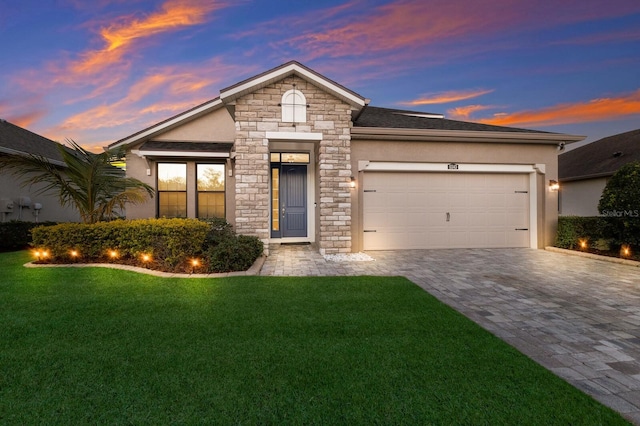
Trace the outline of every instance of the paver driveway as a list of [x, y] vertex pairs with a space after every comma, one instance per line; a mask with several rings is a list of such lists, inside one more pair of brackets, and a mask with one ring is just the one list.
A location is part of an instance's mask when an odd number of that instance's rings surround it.
[[540, 250], [518, 249], [419, 250], [369, 253], [376, 261], [371, 262], [328, 262], [309, 246], [273, 246], [269, 257], [262, 268], [262, 275], [401, 275], [408, 278], [442, 301], [453, 307], [577, 387], [622, 414], [636, 424], [640, 424], [640, 268]]

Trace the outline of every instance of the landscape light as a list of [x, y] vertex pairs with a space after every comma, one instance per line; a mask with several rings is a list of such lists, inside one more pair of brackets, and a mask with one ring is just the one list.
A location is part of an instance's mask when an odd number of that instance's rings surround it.
[[579, 240], [579, 242], [581, 249], [586, 249], [587, 247], [587, 241], [583, 239]]
[[77, 257], [79, 254], [77, 250], [71, 250], [70, 254], [71, 254], [72, 257]]
[[143, 262], [147, 262], [151, 260], [151, 256], [147, 254], [143, 254], [142, 257]]
[[627, 245], [623, 246], [621, 251], [623, 256], [627, 257], [630, 256], [631, 252], [630, 247]]
[[193, 259], [191, 262], [193, 267], [195, 267], [199, 266], [199, 262], [200, 263], [198, 259]]
[[118, 257], [118, 252], [115, 250], [110, 250], [109, 252], [109, 256], [114, 259]]

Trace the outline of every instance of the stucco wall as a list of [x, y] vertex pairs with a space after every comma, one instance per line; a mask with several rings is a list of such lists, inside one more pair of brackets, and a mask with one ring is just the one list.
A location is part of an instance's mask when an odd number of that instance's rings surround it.
[[597, 206], [607, 181], [606, 177], [566, 182], [561, 182], [560, 191], [560, 214], [566, 216], [570, 215], [581, 216], [595, 216], [599, 215]]
[[[557, 151], [555, 145], [490, 143], [409, 141], [385, 141], [357, 139], [351, 142], [351, 159], [352, 169], [357, 173], [359, 161], [426, 162], [447, 163], [506, 164], [545, 165], [545, 175], [537, 175], [536, 180], [538, 199], [537, 215], [538, 219], [538, 247], [543, 247], [554, 242], [557, 223], [558, 193], [548, 191], [548, 180], [557, 180]], [[362, 213], [362, 192], [360, 187], [353, 195], [352, 207], [358, 214], [353, 217], [352, 224], [353, 246], [354, 252], [362, 249], [361, 231]]]
[[[157, 141], [186, 142], [233, 142], [235, 137], [235, 123], [226, 108], [220, 107], [219, 109], [195, 119], [181, 126], [153, 136], [149, 140]], [[157, 162], [178, 162], [187, 164], [187, 216], [193, 218], [197, 216], [196, 191], [196, 163], [220, 162], [220, 159], [194, 158], [179, 159], [173, 158], [149, 158], [145, 159], [131, 153], [143, 144], [146, 140], [130, 147], [126, 157], [127, 169], [127, 176], [138, 179], [156, 188]], [[226, 161], [226, 169], [225, 184], [226, 188], [225, 199], [226, 219], [231, 225], [235, 225], [235, 199], [234, 195], [235, 175], [229, 177], [230, 162]], [[131, 219], [156, 218], [157, 210], [157, 196], [142, 204], [127, 206], [127, 218]]]
[[159, 141], [174, 141], [178, 142], [182, 141], [199, 142], [233, 142], [235, 138], [235, 123], [226, 108], [222, 107], [218, 109], [200, 117], [183, 125], [153, 137], [152, 140]]
[[[0, 213], [0, 220], [7, 220], [5, 221], [18, 220], [32, 222], [38, 221], [41, 222], [49, 221], [60, 222], [76, 222], [80, 221], [80, 216], [76, 209], [72, 207], [62, 207], [59, 202], [57, 195], [53, 192], [39, 194], [38, 190], [42, 188], [42, 185], [27, 186], [21, 186], [21, 181], [6, 173], [0, 173], [0, 181], [3, 183], [0, 186], [0, 199], [8, 199], [14, 202], [14, 206], [13, 211], [7, 215]], [[42, 204], [42, 208], [39, 212], [37, 218], [33, 208], [24, 208], [20, 211], [19, 202], [19, 198], [25, 196], [31, 198], [31, 204], [36, 203]]]

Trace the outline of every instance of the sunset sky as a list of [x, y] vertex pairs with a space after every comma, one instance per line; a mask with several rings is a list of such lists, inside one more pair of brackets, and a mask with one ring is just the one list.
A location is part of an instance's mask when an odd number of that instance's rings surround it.
[[446, 114], [447, 118], [583, 135], [590, 141], [640, 127], [640, 0], [407, 0], [385, 1], [131, 0], [0, 0], [0, 117], [62, 143], [67, 138], [95, 150], [216, 96], [220, 89], [294, 59], [372, 100], [370, 105]]

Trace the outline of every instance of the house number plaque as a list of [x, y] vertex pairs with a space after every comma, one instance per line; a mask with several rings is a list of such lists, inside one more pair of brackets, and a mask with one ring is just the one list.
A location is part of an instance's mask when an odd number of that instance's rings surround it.
[[448, 170], [457, 170], [459, 169], [459, 165], [455, 163], [451, 163], [449, 164], [448, 165]]

